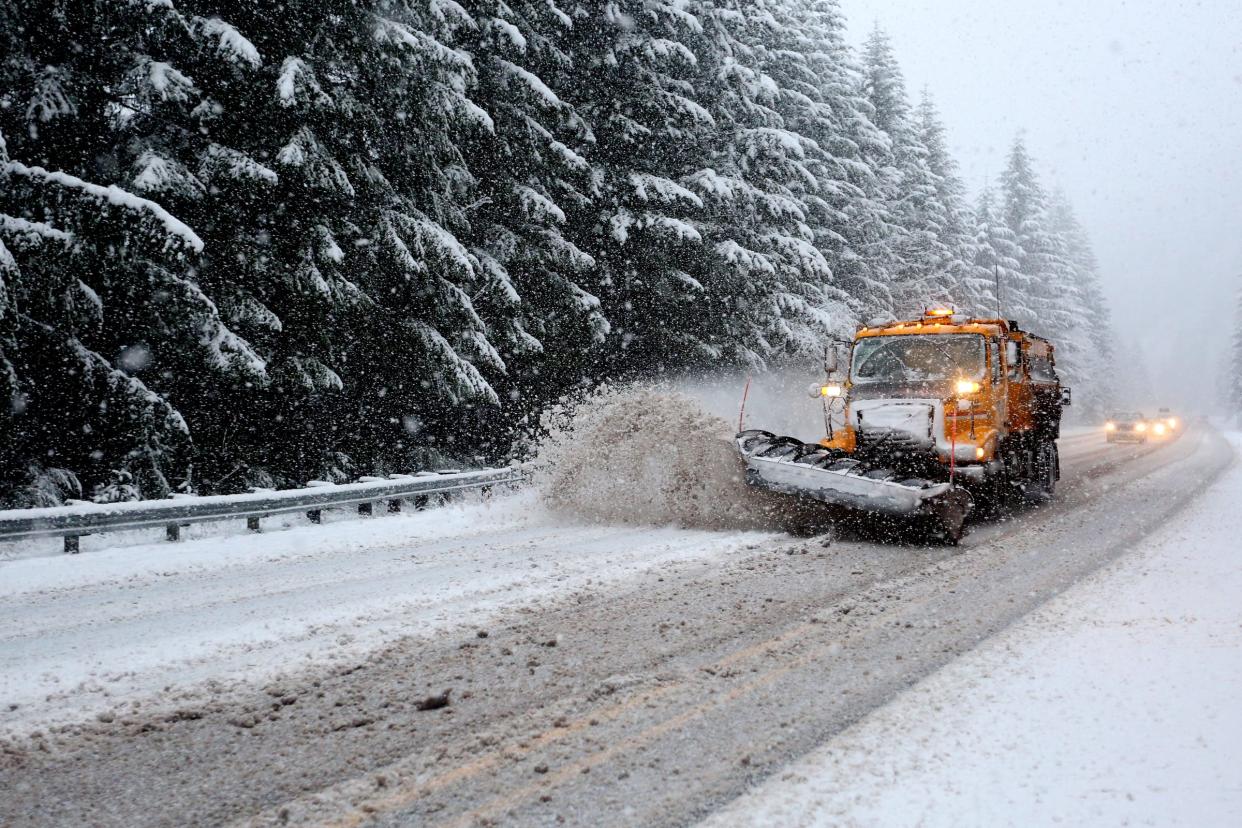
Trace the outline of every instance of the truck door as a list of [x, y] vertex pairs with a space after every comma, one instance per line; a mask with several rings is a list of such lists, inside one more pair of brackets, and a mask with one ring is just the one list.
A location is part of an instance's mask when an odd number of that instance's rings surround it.
[[1026, 363], [1025, 352], [1027, 343], [1023, 339], [1011, 338], [1006, 341], [1006, 362], [1008, 413], [1007, 425], [1010, 433], [1027, 431], [1032, 428], [1034, 423], [1030, 387], [1026, 377]]
[[997, 423], [1001, 424], [1006, 423], [1009, 409], [1004, 357], [1005, 348], [1003, 339], [990, 339], [989, 344], [989, 356], [991, 367], [991, 383]]

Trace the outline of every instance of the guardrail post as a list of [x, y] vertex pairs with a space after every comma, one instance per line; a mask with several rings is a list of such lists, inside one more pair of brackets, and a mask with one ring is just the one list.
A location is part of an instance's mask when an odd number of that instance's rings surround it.
[[[330, 481], [318, 480], [311, 480], [306, 483], [306, 488], [332, 488], [336, 485]], [[321, 524], [321, 509], [316, 508], [306, 512], [307, 517], [310, 522], [316, 524]]]
[[426, 509], [429, 503], [429, 499], [428, 495], [415, 495], [413, 499], [414, 507], [415, 509], [420, 511]]
[[247, 529], [252, 532], [260, 532], [260, 518], [256, 516], [247, 517]]
[[[166, 540], [170, 542], [176, 542], [181, 540], [181, 528], [189, 528], [190, 524], [180, 524], [176, 523], [166, 525]], [[192, 501], [197, 499], [197, 495], [178, 492], [174, 492], [169, 495], [170, 499], [182, 501]]]
[[66, 535], [64, 538], [64, 552], [67, 554], [78, 554], [80, 551], [80, 538], [76, 535]]
[[[370, 475], [364, 475], [358, 478], [358, 483], [377, 483], [386, 482], [389, 478], [380, 476]], [[361, 515], [372, 515], [374, 512], [374, 504], [370, 502], [358, 504], [358, 513]]]
[[[388, 513], [398, 513], [402, 511], [402, 499], [390, 499], [387, 504], [387, 509]], [[413, 475], [397, 473], [387, 475], [387, 479], [398, 482], [412, 479]]]

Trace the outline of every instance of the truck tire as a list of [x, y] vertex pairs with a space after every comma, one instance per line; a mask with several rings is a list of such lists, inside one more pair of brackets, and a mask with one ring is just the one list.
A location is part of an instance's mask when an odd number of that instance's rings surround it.
[[1048, 440], [1041, 440], [1035, 444], [1027, 474], [1023, 481], [1024, 500], [1028, 503], [1043, 503], [1053, 496], [1060, 476], [1059, 465], [1059, 455], [1055, 442]]
[[1055, 441], [1044, 441], [1038, 447], [1035, 466], [1036, 476], [1035, 487], [1038, 493], [1045, 498], [1051, 497], [1055, 492], [1056, 486], [1060, 476], [1059, 461], [1059, 453]]

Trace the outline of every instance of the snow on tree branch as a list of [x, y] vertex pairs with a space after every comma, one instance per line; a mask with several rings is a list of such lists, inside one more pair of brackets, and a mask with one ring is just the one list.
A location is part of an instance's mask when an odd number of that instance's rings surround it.
[[7, 161], [2, 168], [3, 172], [23, 177], [37, 183], [48, 183], [76, 191], [98, 202], [110, 204], [139, 217], [153, 219], [160, 224], [167, 235], [169, 246], [186, 248], [194, 252], [202, 252], [204, 243], [195, 232], [158, 204], [135, 195], [114, 185], [104, 186], [93, 184], [63, 172], [46, 170], [40, 167], [29, 167], [17, 161]]

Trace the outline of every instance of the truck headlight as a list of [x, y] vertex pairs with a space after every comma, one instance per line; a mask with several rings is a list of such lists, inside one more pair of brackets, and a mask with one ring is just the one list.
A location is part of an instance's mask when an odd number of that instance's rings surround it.
[[957, 395], [968, 395], [976, 393], [981, 389], [981, 385], [978, 381], [964, 380], [958, 380], [955, 387]]
[[1166, 427], [1164, 423], [1156, 423], [1154, 427], [1154, 432], [1158, 435], [1163, 435], [1166, 431]]
[[820, 392], [821, 396], [825, 397], [834, 398], [842, 396], [843, 392], [843, 386], [839, 384], [829, 384], [821, 387]]
[[1116, 424], [1110, 421], [1105, 423], [1104, 427], [1106, 431], [1116, 431]]
[[1147, 424], [1143, 422], [1140, 422], [1135, 425], [1135, 430], [1139, 432], [1145, 432], [1147, 429]]

